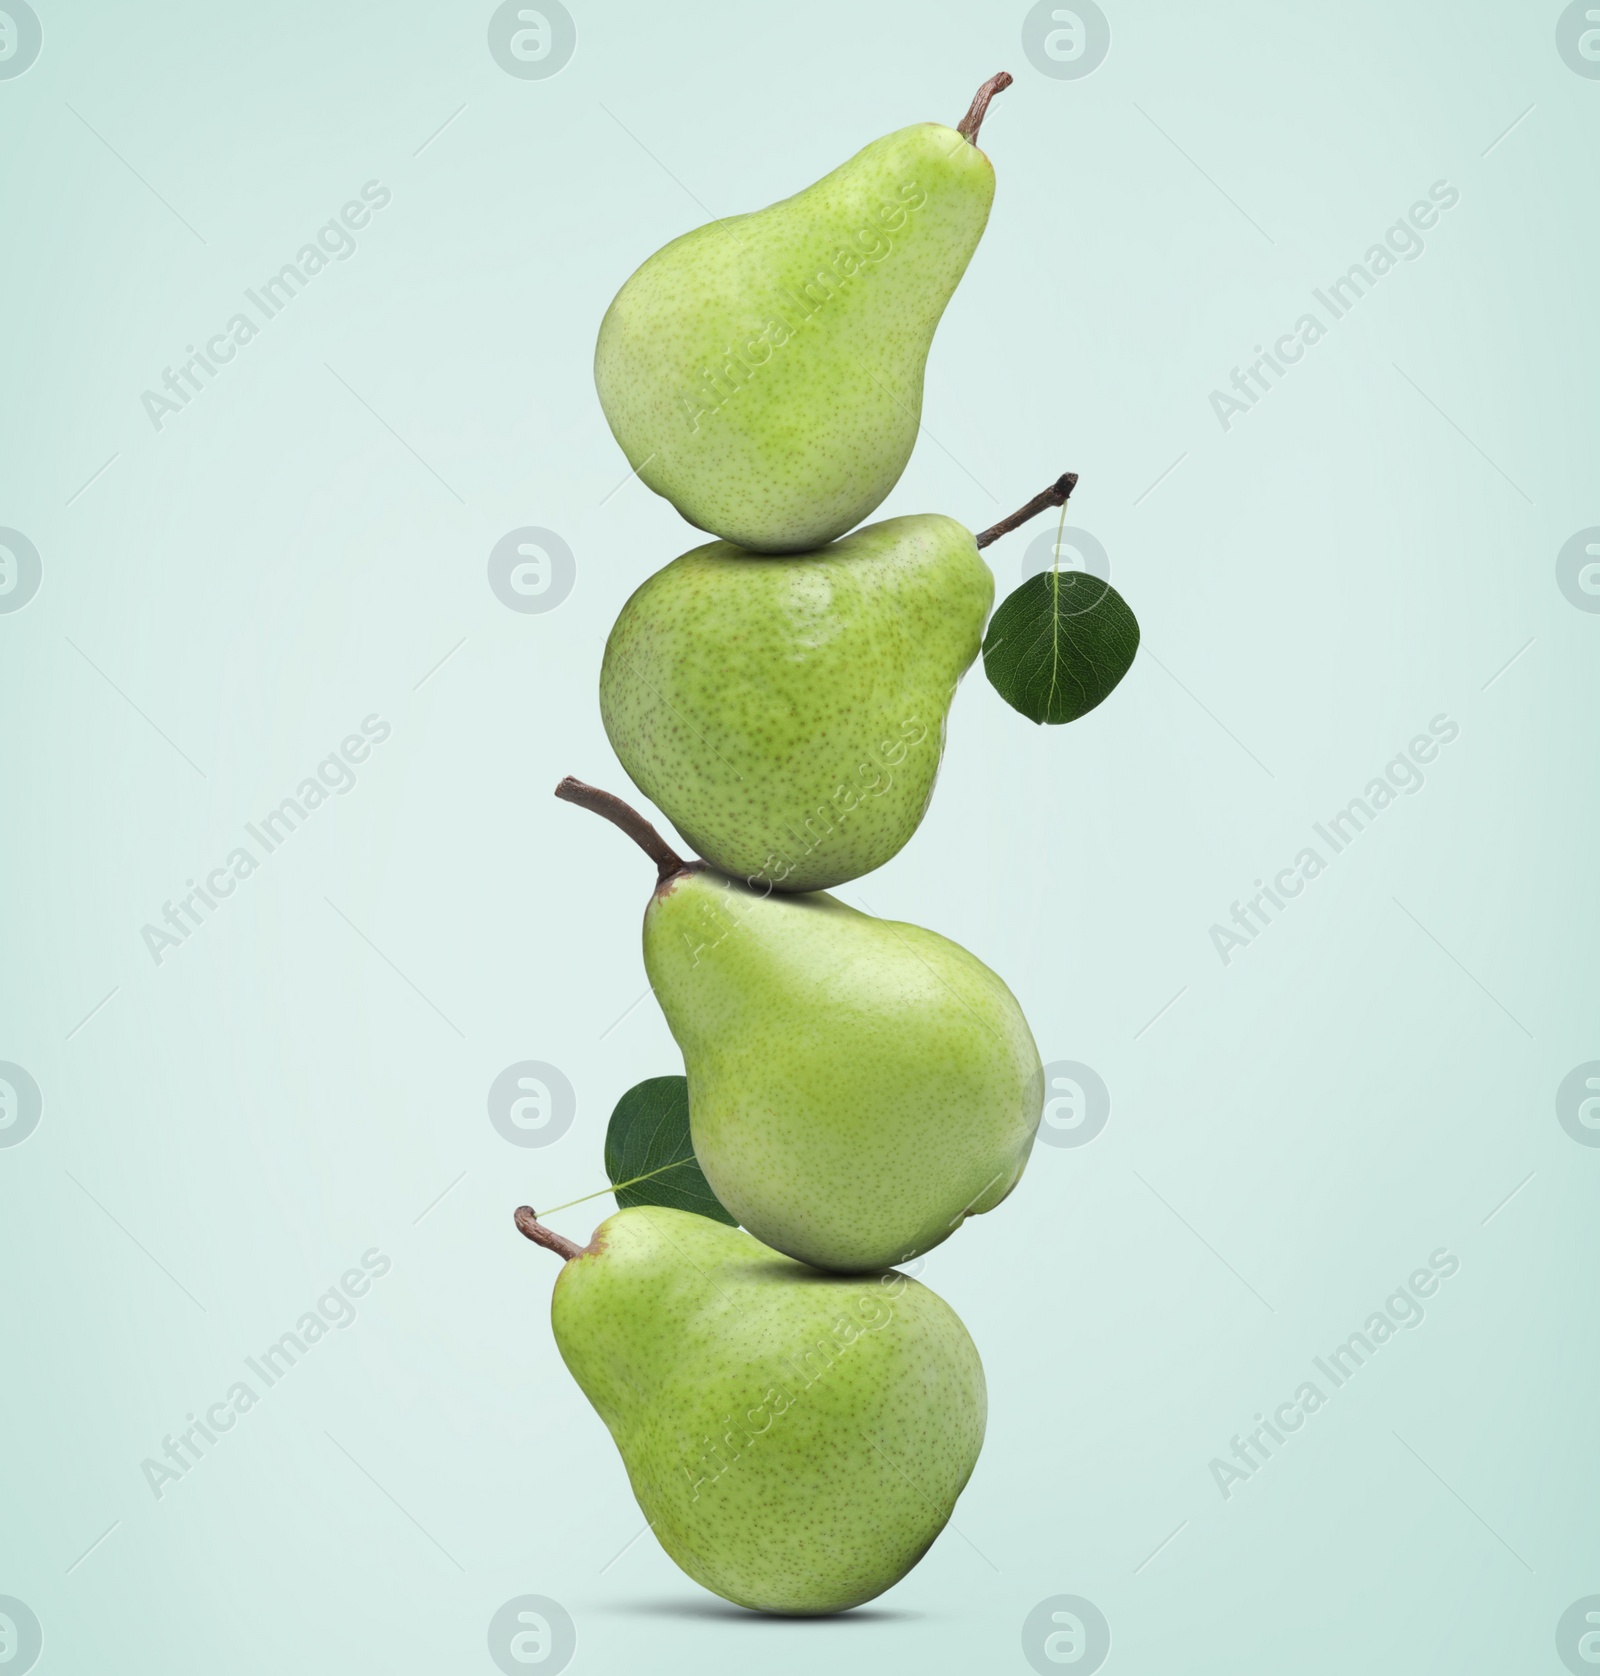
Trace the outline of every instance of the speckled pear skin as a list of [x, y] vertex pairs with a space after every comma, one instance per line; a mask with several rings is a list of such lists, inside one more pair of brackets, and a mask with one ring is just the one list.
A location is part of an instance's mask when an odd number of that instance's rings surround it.
[[563, 1265], [551, 1303], [552, 1326], [561, 1355], [617, 1443], [640, 1507], [667, 1553], [691, 1578], [732, 1602], [769, 1613], [812, 1615], [843, 1611], [879, 1595], [911, 1570], [942, 1529], [977, 1460], [985, 1429], [986, 1393], [979, 1355], [959, 1318], [936, 1294], [900, 1274], [845, 1278], [820, 1274], [765, 1249], [747, 1233], [679, 1210], [643, 1206], [622, 1210], [600, 1226], [588, 1251]]
[[664, 812], [699, 854], [728, 874], [794, 892], [825, 888], [871, 872], [895, 854], [916, 831], [930, 800], [943, 750], [947, 711], [957, 683], [978, 653], [995, 583], [967, 528], [947, 517], [923, 515], [883, 520], [809, 554], [757, 557], [721, 541], [688, 552], [647, 580], [626, 603], [609, 637], [600, 679], [601, 714], [613, 748], [636, 786]]
[[1043, 1072], [1037, 1048], [1017, 1002], [1000, 979], [966, 950], [929, 930], [861, 913], [827, 894], [767, 895], [701, 867], [659, 885], [644, 916], [644, 959], [650, 981], [685, 1059], [694, 1153], [720, 1202], [760, 1241], [801, 1261], [829, 1271], [869, 1271], [907, 1260], [947, 1239], [967, 1215], [989, 1211], [1011, 1192], [1026, 1165], [1043, 1106]]
[[630, 467], [695, 526], [752, 550], [796, 551], [819, 547], [869, 516], [898, 481], [918, 435], [925, 363], [936, 326], [984, 231], [994, 192], [994, 174], [987, 156], [953, 129], [925, 122], [878, 139], [817, 183], [765, 209], [710, 224], [677, 239], [649, 258], [621, 288], [602, 321], [593, 365], [601, 406]]

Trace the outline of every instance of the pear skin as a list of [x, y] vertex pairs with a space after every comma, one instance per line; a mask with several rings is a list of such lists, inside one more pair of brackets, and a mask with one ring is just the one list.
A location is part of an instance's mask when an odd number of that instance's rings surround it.
[[555, 795], [599, 815], [626, 832], [656, 865], [657, 882], [644, 916], [643, 955], [652, 988], [684, 1056], [694, 1153], [717, 1199], [764, 1244], [820, 1269], [864, 1273], [907, 1260], [945, 1240], [964, 1220], [998, 1206], [1021, 1178], [1043, 1108], [1043, 1069], [1035, 1042], [1015, 998], [998, 976], [962, 947], [921, 927], [874, 918], [822, 892], [786, 895], [750, 886], [680, 857], [643, 816], [614, 795], [569, 777]]
[[934, 1292], [899, 1274], [847, 1278], [820, 1274], [766, 1249], [746, 1233], [679, 1210], [637, 1205], [607, 1219], [584, 1249], [549, 1233], [525, 1209], [517, 1214], [523, 1233], [567, 1257], [551, 1298], [551, 1324], [563, 1360], [614, 1437], [640, 1507], [668, 1555], [696, 1582], [738, 1605], [769, 1613], [806, 1615], [840, 1612], [875, 1597], [907, 1574], [939, 1535], [976, 1463], [985, 1428], [986, 1392], [979, 1356], [959, 1318]]
[[925, 365], [935, 328], [985, 229], [994, 193], [993, 167], [975, 142], [981, 108], [959, 128], [923, 122], [881, 137], [817, 183], [762, 210], [713, 222], [673, 241], [647, 260], [620, 289], [602, 321], [593, 362], [597, 391], [608, 423], [635, 473], [698, 528], [754, 551], [813, 550], [854, 527], [880, 504], [902, 475], [919, 431]]
[[728, 874], [795, 892], [826, 888], [870, 872], [893, 856], [915, 832], [928, 806], [943, 751], [948, 708], [958, 682], [978, 654], [995, 584], [969, 530], [949, 517], [922, 515], [885, 520], [807, 554], [756, 558], [722, 541], [689, 551], [647, 580], [626, 603], [608, 640], [600, 681], [601, 714], [611, 743], [628, 774], [703, 857]]
[[833, 1271], [868, 1271], [908, 1260], [947, 1239], [967, 1217], [989, 1211], [1012, 1192], [1029, 1158], [1043, 1106], [1043, 1071], [1037, 1047], [1015, 998], [997, 975], [962, 947], [922, 927], [874, 918], [822, 892], [792, 896], [759, 892], [702, 867], [660, 882], [645, 913], [645, 970], [685, 1060], [694, 1154], [721, 1203], [759, 1240], [803, 1262]]

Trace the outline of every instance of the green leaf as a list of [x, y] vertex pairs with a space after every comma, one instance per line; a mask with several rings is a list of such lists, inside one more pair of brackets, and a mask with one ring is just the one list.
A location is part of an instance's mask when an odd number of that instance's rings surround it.
[[1051, 570], [1029, 577], [993, 614], [982, 648], [985, 674], [1005, 701], [1037, 723], [1065, 724], [1087, 714], [1107, 697], [1130, 667], [1139, 644], [1139, 626], [1130, 608], [1110, 583], [1085, 572]]
[[610, 1118], [605, 1145], [605, 1166], [619, 1206], [658, 1205], [690, 1212], [737, 1227], [737, 1221], [716, 1199], [695, 1157], [690, 1134], [687, 1082], [684, 1076], [664, 1076], [644, 1080], [622, 1096]]

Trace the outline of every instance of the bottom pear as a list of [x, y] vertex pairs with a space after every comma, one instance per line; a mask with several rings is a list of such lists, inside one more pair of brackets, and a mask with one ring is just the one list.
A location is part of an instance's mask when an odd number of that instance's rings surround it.
[[602, 1222], [588, 1248], [579, 1248], [518, 1212], [523, 1233], [567, 1257], [552, 1297], [552, 1326], [563, 1360], [613, 1435], [640, 1506], [669, 1556], [698, 1583], [738, 1605], [773, 1613], [808, 1616], [842, 1611], [874, 1598], [909, 1572], [941, 1531], [976, 1463], [984, 1433], [987, 1395], [978, 1353], [959, 1318], [936, 1294], [899, 1273], [847, 1276], [822, 1273], [771, 1251], [745, 1232], [687, 1212], [637, 1205]]

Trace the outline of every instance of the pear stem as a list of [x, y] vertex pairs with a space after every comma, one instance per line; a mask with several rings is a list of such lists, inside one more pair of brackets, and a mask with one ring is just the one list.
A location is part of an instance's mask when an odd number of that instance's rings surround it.
[[989, 104], [994, 96], [1012, 84], [1013, 78], [1009, 72], [1002, 71], [985, 81], [975, 94], [967, 113], [955, 130], [970, 143], [976, 146], [978, 134]]
[[1078, 481], [1078, 473], [1068, 471], [1058, 478], [1054, 484], [1034, 497], [1018, 510], [977, 535], [975, 539], [978, 548], [982, 549], [1048, 508], [1064, 506]]
[[568, 776], [555, 788], [555, 796], [602, 816], [628, 835], [657, 865], [659, 883], [688, 869], [688, 864], [664, 840], [654, 826], [629, 805], [612, 794]]
[[566, 1262], [583, 1254], [585, 1248], [573, 1241], [538, 1222], [536, 1213], [529, 1205], [517, 1208], [514, 1217], [515, 1225], [524, 1236], [534, 1243], [557, 1254]]

